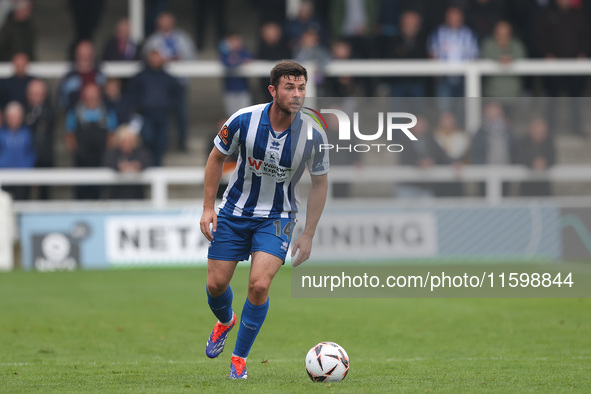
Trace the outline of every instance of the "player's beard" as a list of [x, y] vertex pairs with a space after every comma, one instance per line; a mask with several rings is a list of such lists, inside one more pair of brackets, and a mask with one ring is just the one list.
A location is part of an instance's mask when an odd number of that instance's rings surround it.
[[[304, 99], [297, 99], [293, 98], [288, 101], [287, 103], [283, 103], [284, 100], [280, 96], [278, 93], [275, 101], [278, 106], [278, 108], [286, 114], [292, 116], [299, 112], [303, 104]], [[296, 107], [292, 107], [292, 102], [298, 106]]]

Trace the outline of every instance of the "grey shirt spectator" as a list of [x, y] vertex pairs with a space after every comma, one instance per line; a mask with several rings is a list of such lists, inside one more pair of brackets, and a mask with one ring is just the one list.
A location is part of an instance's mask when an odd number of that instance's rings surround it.
[[176, 22], [174, 16], [169, 13], [163, 13], [158, 17], [157, 24], [157, 31], [152, 34], [146, 41], [143, 50], [144, 57], [155, 49], [162, 55], [166, 61], [179, 60], [193, 60], [197, 58], [197, 55], [194, 44], [189, 34], [175, 26]]

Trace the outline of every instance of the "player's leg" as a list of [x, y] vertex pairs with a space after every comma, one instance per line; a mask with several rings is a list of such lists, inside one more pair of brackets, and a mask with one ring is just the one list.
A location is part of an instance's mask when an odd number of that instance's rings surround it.
[[209, 307], [218, 320], [213, 329], [207, 342], [206, 349], [206, 355], [210, 358], [214, 358], [220, 355], [224, 348], [229, 333], [236, 323], [236, 316], [232, 309], [233, 294], [230, 285], [229, 285], [237, 265], [238, 261], [229, 261], [209, 259], [208, 262], [207, 285], [207, 294]]
[[229, 219], [223, 216], [218, 216], [217, 228], [209, 248], [208, 257], [207, 291], [208, 301], [210, 308], [218, 320], [209, 338], [206, 348], [206, 355], [211, 358], [217, 357], [223, 351], [228, 334], [237, 321], [232, 309], [233, 293], [229, 285], [238, 262], [247, 258], [250, 251], [250, 238], [247, 223], [239, 220]]
[[245, 363], [247, 357], [265, 319], [269, 308], [269, 290], [273, 279], [283, 263], [282, 259], [274, 255], [261, 251], [256, 251], [252, 253], [252, 260], [249, 281], [248, 296], [243, 307], [238, 335], [232, 358], [231, 367], [230, 378], [247, 378]]

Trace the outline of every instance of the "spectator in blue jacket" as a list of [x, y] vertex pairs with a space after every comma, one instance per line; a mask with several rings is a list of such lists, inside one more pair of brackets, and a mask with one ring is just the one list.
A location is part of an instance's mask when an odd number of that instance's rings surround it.
[[26, 101], [26, 94], [27, 86], [33, 77], [28, 74], [27, 71], [29, 63], [29, 59], [27, 55], [21, 52], [14, 55], [12, 58], [13, 73], [11, 77], [5, 79], [0, 82], [0, 108], [4, 108], [8, 102], [16, 101], [24, 105]]
[[[31, 131], [24, 123], [24, 111], [22, 105], [17, 102], [11, 102], [6, 106], [5, 115], [5, 125], [0, 130], [0, 168], [31, 168], [35, 166], [36, 156], [34, 149], [33, 136]], [[29, 194], [29, 188], [26, 186], [10, 186], [3, 189], [11, 194], [14, 199], [27, 199]]]
[[249, 50], [244, 45], [242, 36], [236, 32], [230, 32], [220, 44], [220, 59], [225, 67], [226, 76], [224, 79], [224, 102], [227, 116], [231, 116], [235, 112], [242, 108], [252, 105], [252, 99], [247, 78], [233, 75], [236, 68], [252, 60], [253, 56]]
[[169, 114], [181, 100], [182, 87], [179, 81], [164, 70], [165, 59], [158, 50], [154, 49], [148, 54], [146, 67], [141, 71], [130, 81], [127, 93], [127, 98], [133, 112], [138, 113], [143, 119], [143, 126], [141, 134], [145, 147], [149, 149], [152, 154], [154, 166], [160, 166], [167, 148], [168, 140]]

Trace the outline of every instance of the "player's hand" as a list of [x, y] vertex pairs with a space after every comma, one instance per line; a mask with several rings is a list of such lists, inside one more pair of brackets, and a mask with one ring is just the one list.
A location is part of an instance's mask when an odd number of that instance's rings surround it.
[[299, 250], [299, 252], [296, 258], [292, 263], [292, 266], [298, 266], [304, 262], [310, 257], [313, 237], [305, 234], [303, 234], [294, 242], [292, 249], [291, 257], [293, 258]]
[[[204, 209], [200, 222], [200, 228], [205, 237], [211, 242], [213, 238], [212, 230], [215, 233], [217, 229], [217, 215], [214, 209], [210, 208], [211, 209]], [[210, 229], [210, 223], [212, 228]]]

